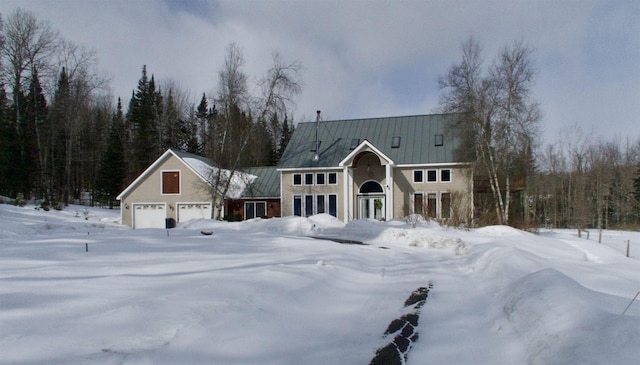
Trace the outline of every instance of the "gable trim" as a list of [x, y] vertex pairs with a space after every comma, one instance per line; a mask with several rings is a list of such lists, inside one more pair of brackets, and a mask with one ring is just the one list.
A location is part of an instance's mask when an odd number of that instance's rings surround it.
[[339, 166], [342, 167], [347, 166], [354, 158], [358, 154], [362, 152], [367, 148], [369, 148], [380, 158], [382, 158], [387, 161], [388, 165], [395, 166], [395, 162], [367, 140], [365, 139], [354, 149], [341, 161], [340, 160]]

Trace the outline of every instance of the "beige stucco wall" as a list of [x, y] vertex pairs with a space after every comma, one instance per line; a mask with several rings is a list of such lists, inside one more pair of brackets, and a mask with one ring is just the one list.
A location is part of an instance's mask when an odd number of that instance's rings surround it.
[[[471, 169], [466, 166], [455, 165], [449, 166], [443, 166], [400, 167], [395, 169], [394, 178], [394, 214], [395, 218], [401, 218], [413, 214], [413, 193], [420, 193], [426, 194], [433, 193], [451, 193], [458, 192], [455, 197], [458, 200], [454, 203], [458, 210], [457, 214], [465, 217], [471, 212], [472, 192], [472, 182]], [[440, 182], [440, 169], [451, 169], [451, 182]], [[438, 182], [427, 182], [427, 170], [437, 170], [438, 178]], [[422, 170], [424, 174], [423, 182], [419, 183], [413, 182], [414, 170]]]
[[[437, 193], [439, 197], [444, 193], [452, 193], [452, 197], [457, 200], [451, 203], [459, 217], [468, 217], [471, 211], [472, 197], [472, 180], [471, 171], [468, 166], [460, 165], [445, 166], [447, 165], [432, 166], [425, 165], [421, 166], [401, 167], [392, 167], [393, 181], [393, 219], [400, 219], [413, 213], [413, 193]], [[344, 221], [344, 185], [345, 177], [342, 169], [334, 169], [332, 170], [313, 170], [283, 171], [281, 176], [282, 198], [282, 216], [288, 216], [293, 215], [293, 195], [336, 194], [338, 197], [338, 218]], [[387, 184], [386, 175], [386, 168], [375, 155], [368, 155], [357, 161], [357, 167], [350, 169], [353, 179], [350, 188], [352, 195], [352, 207], [354, 211], [349, 212], [348, 220], [354, 219], [357, 215], [357, 198], [360, 186], [367, 181], [376, 181], [380, 183], [384, 191]], [[304, 185], [304, 174], [308, 172], [336, 172], [338, 185]], [[432, 183], [427, 181], [427, 172], [430, 168], [438, 170], [438, 182]], [[440, 169], [451, 169], [451, 182], [440, 182]], [[413, 170], [424, 170], [424, 183], [413, 183]], [[303, 185], [293, 185], [293, 177], [294, 173], [301, 173]]]
[[[173, 155], [169, 154], [167, 159], [161, 163], [143, 179], [138, 182], [137, 186], [124, 197], [121, 202], [121, 207], [122, 223], [131, 227], [132, 223], [133, 210], [132, 207], [134, 203], [167, 203], [167, 218], [173, 218], [177, 220], [176, 203], [200, 203], [211, 202], [211, 197], [204, 181], [177, 158]], [[162, 171], [180, 171], [180, 194], [162, 195]]]
[[[283, 171], [281, 174], [281, 208], [283, 217], [293, 215], [293, 195], [315, 195], [322, 194], [326, 195], [333, 194], [337, 195], [338, 213], [338, 219], [343, 220], [342, 202], [343, 198], [343, 176], [342, 169], [317, 169], [319, 170], [294, 171]], [[304, 185], [304, 173], [314, 173], [314, 185]], [[320, 185], [315, 184], [315, 173], [325, 173], [325, 185]], [[302, 185], [293, 185], [293, 174], [302, 173]], [[329, 172], [335, 172], [337, 176], [337, 184], [330, 186], [328, 176]]]

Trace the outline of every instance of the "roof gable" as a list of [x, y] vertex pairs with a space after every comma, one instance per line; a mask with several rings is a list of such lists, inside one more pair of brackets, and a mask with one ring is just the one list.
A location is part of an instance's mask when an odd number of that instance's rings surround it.
[[[193, 154], [172, 149], [168, 149], [156, 160], [116, 197], [117, 200], [121, 200], [135, 189], [143, 180], [157, 169], [172, 156], [173, 156], [184, 165], [205, 183], [210, 185], [212, 173], [217, 169], [211, 161], [204, 157]], [[227, 197], [237, 197], [244, 189], [246, 184], [255, 179], [255, 176], [239, 172], [234, 173], [235, 178], [230, 185]], [[225, 177], [229, 175], [229, 170], [221, 170]]]
[[[458, 120], [462, 114], [434, 114], [424, 115], [346, 120], [298, 123], [278, 166], [282, 168], [336, 167], [352, 153], [355, 138], [361, 141], [366, 140], [384, 156], [399, 165], [408, 164], [426, 164], [468, 162], [458, 160], [454, 157], [458, 142], [450, 129], [451, 122]], [[316, 128], [319, 142], [318, 160], [314, 161]], [[442, 135], [442, 146], [435, 146], [435, 135]], [[400, 137], [398, 147], [392, 147], [393, 137]]]

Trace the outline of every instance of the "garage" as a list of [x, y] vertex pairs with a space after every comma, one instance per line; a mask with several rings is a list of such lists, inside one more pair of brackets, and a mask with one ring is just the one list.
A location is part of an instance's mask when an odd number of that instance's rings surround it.
[[165, 228], [166, 220], [166, 203], [133, 203], [133, 228], [137, 229], [148, 228]]
[[184, 222], [193, 219], [211, 219], [212, 209], [212, 203], [180, 203], [176, 205], [178, 209], [177, 218], [178, 222]]

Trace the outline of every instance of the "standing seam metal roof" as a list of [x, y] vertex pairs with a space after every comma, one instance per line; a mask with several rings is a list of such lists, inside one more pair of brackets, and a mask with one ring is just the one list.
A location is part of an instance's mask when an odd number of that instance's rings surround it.
[[[361, 141], [367, 140], [397, 164], [421, 164], [466, 162], [455, 160], [454, 153], [458, 146], [457, 140], [449, 127], [450, 123], [459, 120], [462, 114], [432, 114], [424, 115], [343, 120], [299, 123], [296, 127], [291, 139], [280, 161], [278, 168], [336, 167], [352, 151], [350, 147], [352, 139], [357, 138]], [[313, 161], [314, 153], [316, 126], [318, 130], [318, 138], [320, 142], [319, 161]], [[443, 146], [435, 146], [435, 134], [442, 134], [444, 138]], [[392, 148], [391, 143], [394, 136], [400, 137], [400, 148]]]

